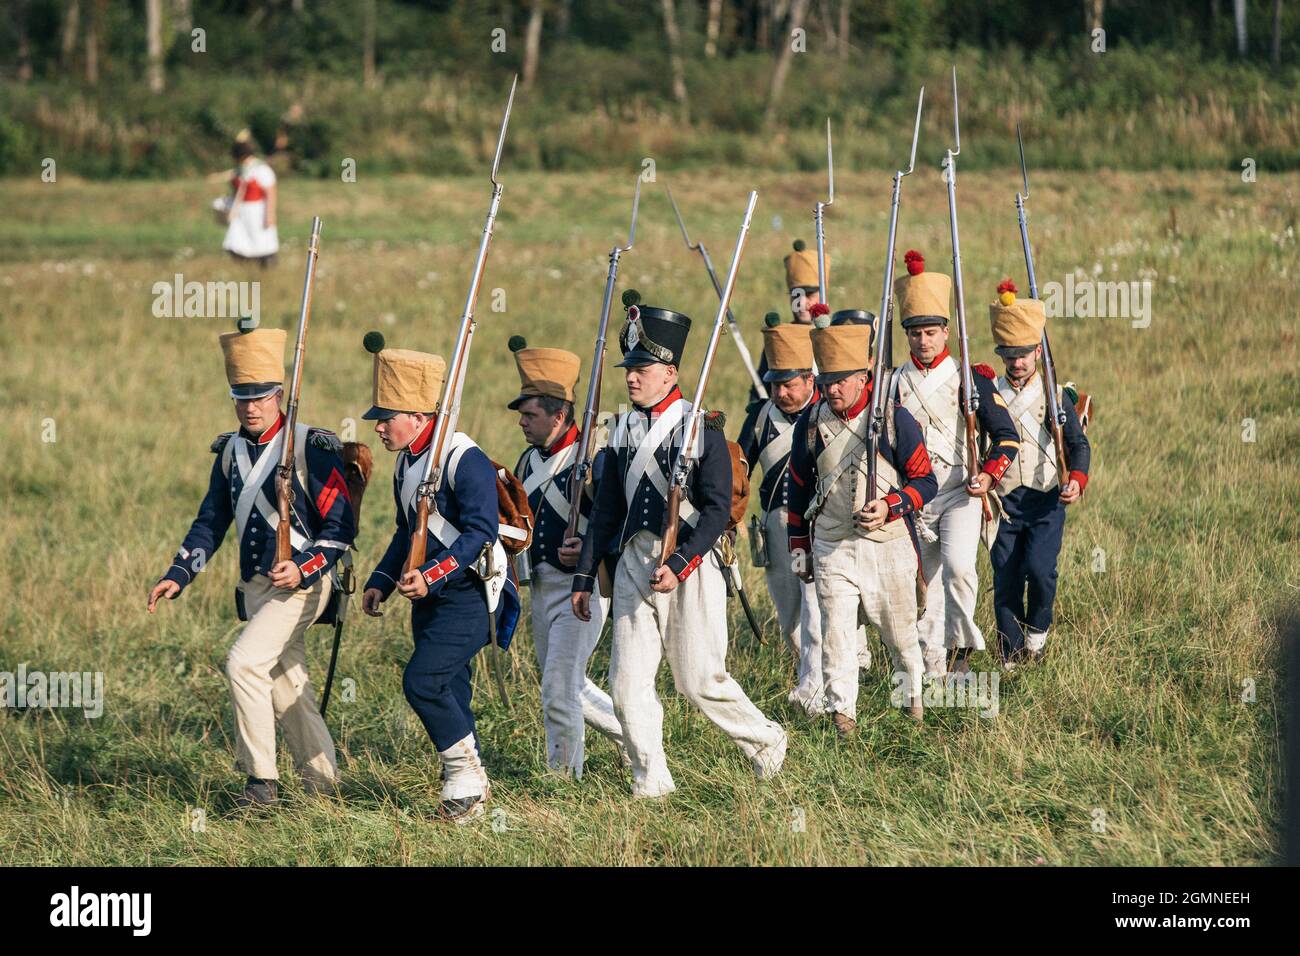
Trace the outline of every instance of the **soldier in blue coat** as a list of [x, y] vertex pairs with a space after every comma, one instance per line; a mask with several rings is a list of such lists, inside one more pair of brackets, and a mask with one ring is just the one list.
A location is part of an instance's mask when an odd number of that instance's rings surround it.
[[532, 632], [541, 676], [541, 697], [549, 768], [562, 774], [583, 775], [586, 724], [608, 737], [622, 753], [622, 733], [609, 695], [587, 676], [587, 665], [600, 637], [609, 603], [602, 598], [594, 603], [591, 621], [579, 621], [569, 607], [573, 576], [593, 502], [588, 489], [599, 481], [604, 451], [596, 452], [591, 482], [582, 494], [575, 536], [567, 537], [581, 432], [574, 418], [575, 387], [581, 370], [579, 356], [563, 349], [529, 347], [522, 336], [512, 336], [509, 342], [521, 380], [520, 393], [507, 407], [518, 413], [520, 429], [529, 446], [516, 465], [515, 474], [522, 480], [534, 518], [534, 538], [525, 556], [530, 572]]
[[149, 594], [148, 611], [153, 612], [160, 598], [175, 599], [213, 557], [233, 521], [237, 532], [240, 574], [236, 597], [240, 619], [248, 621], [226, 659], [236, 726], [236, 765], [248, 776], [240, 806], [272, 804], [278, 799], [275, 728], [280, 725], [307, 790], [332, 793], [338, 780], [334, 743], [316, 705], [306, 669], [305, 631], [324, 614], [331, 598], [333, 568], [354, 541], [355, 524], [336, 435], [300, 424], [296, 433], [291, 536], [293, 559], [275, 563], [277, 515], [275, 480], [284, 442], [285, 417], [281, 411], [285, 331], [260, 329], [221, 335], [228, 379], [241, 429], [217, 437], [207, 493], [173, 563]]
[[1057, 559], [1061, 547], [1066, 507], [1079, 500], [1087, 483], [1090, 463], [1090, 446], [1069, 393], [1057, 385], [1057, 400], [1065, 415], [1063, 435], [1068, 471], [1063, 482], [1059, 470], [1043, 379], [1036, 366], [1042, 358], [1041, 338], [1046, 318], [1042, 301], [1018, 297], [1010, 279], [999, 286], [999, 300], [990, 305], [990, 317], [998, 355], [1003, 359], [1006, 373], [993, 381], [1019, 433], [1020, 451], [1014, 463], [1004, 474], [997, 488], [1002, 514], [990, 555], [994, 576], [994, 610], [1003, 659], [1010, 669], [1027, 655], [1042, 655], [1051, 622], [1057, 583]]
[[678, 690], [736, 742], [760, 778], [774, 776], [782, 766], [788, 741], [784, 730], [758, 710], [726, 668], [727, 631], [725, 582], [721, 562], [714, 550], [730, 516], [732, 488], [731, 458], [721, 431], [702, 428], [679, 517], [677, 548], [661, 562], [669, 477], [690, 410], [676, 383], [691, 319], [669, 309], [632, 304], [620, 340], [628, 394], [633, 407], [615, 420], [594, 507], [573, 580], [572, 607], [579, 620], [589, 620], [598, 562], [612, 550], [619, 552], [612, 588], [613, 640], [610, 673], [611, 694], [632, 768], [634, 797], [657, 797], [676, 789], [663, 749], [662, 712], [655, 685], [659, 665], [666, 654]]
[[419, 488], [427, 473], [437, 413], [447, 367], [441, 356], [400, 349], [383, 349], [382, 335], [367, 335], [367, 347], [375, 352], [373, 406], [362, 417], [373, 421], [386, 449], [398, 454], [393, 477], [397, 524], [389, 547], [366, 583], [361, 606], [367, 615], [380, 616], [380, 605], [396, 590], [410, 601], [414, 650], [403, 676], [403, 692], [435, 745], [444, 766], [438, 816], [460, 823], [482, 815], [491, 790], [480, 757], [472, 704], [472, 659], [491, 641], [494, 613], [498, 646], [506, 647], [519, 617], [518, 597], [500, 545], [495, 467], [485, 453], [460, 431], [449, 437], [444, 475], [430, 510], [425, 564], [403, 573], [417, 516]]

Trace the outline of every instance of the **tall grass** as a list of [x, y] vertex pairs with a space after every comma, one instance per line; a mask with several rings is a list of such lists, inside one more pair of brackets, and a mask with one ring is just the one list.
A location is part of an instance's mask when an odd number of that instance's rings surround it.
[[[437, 801], [438, 761], [400, 692], [400, 673], [411, 643], [400, 597], [381, 620], [353, 618], [338, 673], [356, 682], [356, 700], [330, 703], [345, 785], [342, 801], [305, 799], [286, 770], [290, 806], [262, 819], [229, 814], [242, 781], [231, 768], [233, 724], [221, 664], [237, 629], [230, 601], [236, 566], [229, 544], [181, 600], [146, 616], [144, 592], [165, 567], [206, 486], [211, 436], [232, 427], [213, 319], [153, 319], [151, 285], [181, 271], [187, 279], [261, 278], [264, 322], [288, 326], [297, 303], [306, 227], [313, 212], [326, 222], [302, 412], [307, 421], [342, 430], [369, 405], [369, 364], [359, 339], [375, 326], [395, 345], [439, 351], [451, 345], [486, 196], [481, 179], [365, 179], [353, 186], [297, 182], [282, 192], [283, 263], [270, 273], [245, 273], [219, 255], [201, 183], [5, 185], [13, 201], [39, 222], [0, 222], [0, 387], [8, 406], [0, 425], [4, 601], [0, 606], [0, 668], [103, 671], [106, 713], [92, 722], [65, 710], [0, 713], [0, 840], [11, 863], [1060, 864], [1245, 864], [1273, 859], [1282, 724], [1274, 614], [1297, 595], [1297, 479], [1295, 175], [1267, 175], [1248, 187], [1227, 174], [1040, 174], [1030, 203], [1040, 283], [1074, 272], [1155, 282], [1152, 326], [1135, 330], [1126, 318], [1055, 320], [1052, 335], [1062, 374], [1096, 396], [1093, 483], [1067, 525], [1050, 659], [1002, 680], [999, 717], [934, 708], [919, 729], [888, 706], [888, 677], [879, 669], [863, 676], [860, 737], [847, 744], [785, 703], [793, 666], [778, 650], [761, 572], [744, 567], [769, 646], [755, 647], [734, 607], [730, 668], [757, 704], [791, 731], [790, 760], [779, 779], [758, 785], [737, 749], [661, 680], [669, 758], [680, 791], [663, 801], [634, 803], [612, 747], [595, 736], [581, 784], [547, 775], [531, 640], [524, 630], [511, 654], [513, 709], [505, 710], [482, 668], [475, 693], [500, 827], [443, 828], [427, 819]], [[626, 225], [627, 174], [532, 174], [511, 169], [485, 289], [462, 425], [498, 459], [511, 462], [522, 444], [506, 403], [516, 392], [507, 336], [589, 352], [608, 248]], [[734, 303], [754, 350], [762, 313], [783, 303], [780, 258], [807, 228], [822, 176], [733, 169], [726, 178], [661, 166], [697, 235], [725, 262], [747, 188], [758, 188], [761, 204]], [[1014, 171], [964, 173], [959, 186], [973, 353], [994, 362], [984, 309], [1001, 277], [1024, 275], [1012, 205]], [[693, 382], [713, 290], [681, 244], [666, 201], [650, 190], [620, 284], [697, 317], [684, 378]], [[828, 224], [834, 302], [876, 307], [889, 176], [845, 171]], [[907, 182], [899, 241], [941, 268], [948, 251], [945, 198], [932, 162]], [[364, 430], [379, 462], [363, 515], [359, 560], [363, 573], [376, 562], [391, 530], [391, 459]], [[738, 428], [747, 384], [739, 361], [724, 341], [711, 397]], [[322, 679], [329, 635], [320, 627], [309, 637], [315, 679]], [[991, 631], [987, 561], [982, 557], [978, 622]], [[605, 403], [618, 403], [619, 376], [608, 374]], [[491, 312], [489, 290], [505, 290], [505, 313]], [[604, 682], [607, 643], [591, 669]], [[1254, 420], [1255, 442], [1243, 442], [1243, 419]]]

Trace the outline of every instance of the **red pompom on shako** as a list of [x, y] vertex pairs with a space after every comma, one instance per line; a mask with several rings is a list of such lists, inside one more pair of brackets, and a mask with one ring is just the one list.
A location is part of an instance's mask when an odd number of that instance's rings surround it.
[[809, 311], [811, 316], [815, 318], [822, 315], [826, 315], [830, 313], [829, 307], [827, 304], [818, 302], [812, 306]]
[[908, 250], [905, 254], [904, 259], [908, 273], [911, 275], [918, 275], [924, 271], [924, 257], [918, 250]]
[[998, 293], [1009, 292], [1018, 294], [1018, 290], [1012, 279], [1008, 278], [1000, 283], [997, 288]]

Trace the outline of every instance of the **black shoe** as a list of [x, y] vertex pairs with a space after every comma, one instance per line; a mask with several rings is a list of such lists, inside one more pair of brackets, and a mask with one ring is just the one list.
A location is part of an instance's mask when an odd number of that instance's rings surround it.
[[236, 799], [236, 805], [242, 809], [268, 807], [278, 803], [278, 785], [275, 780], [261, 779], [249, 776], [242, 795]]
[[467, 797], [442, 800], [437, 810], [437, 815], [440, 819], [462, 824], [483, 815], [485, 797], [481, 793]]

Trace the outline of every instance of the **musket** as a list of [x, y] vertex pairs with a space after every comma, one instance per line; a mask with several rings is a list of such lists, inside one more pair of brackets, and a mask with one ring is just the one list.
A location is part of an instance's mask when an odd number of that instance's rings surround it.
[[689, 416], [684, 426], [681, 444], [673, 466], [662, 534], [662, 551], [659, 564], [663, 566], [676, 548], [680, 510], [701, 425], [702, 407], [721, 332], [738, 274], [739, 267], [757, 198], [757, 191], [751, 191], [739, 233], [701, 369]]
[[817, 249], [819, 297], [821, 304], [827, 304], [827, 288], [824, 241], [824, 210], [834, 203], [834, 190], [833, 159], [831, 133], [831, 120], [827, 117], [827, 141], [828, 199], [824, 202], [818, 201], [815, 206], [815, 226]]
[[[1066, 417], [1064, 410], [1057, 398], [1056, 373], [1045, 323], [1041, 340], [1043, 359], [1043, 381], [1057, 460], [1059, 482], [1063, 488], [1068, 482], [1068, 462], [1063, 433]], [[1019, 124], [1017, 124], [1017, 138], [1024, 188], [1024, 194], [1017, 192], [1015, 201], [1028, 277], [1030, 298], [1038, 299], [1038, 293], [1032, 251], [1028, 233], [1025, 205], [1030, 193], [1023, 143]]]
[[[953, 277], [958, 329], [961, 384], [961, 409], [965, 422], [966, 457], [969, 485], [974, 485], [979, 475], [979, 453], [976, 415], [980, 401], [975, 390], [970, 358], [961, 270], [959, 236], [956, 201], [956, 158], [960, 152], [960, 141], [956, 71], [953, 66], [953, 114], [955, 147], [947, 150], [944, 161], [946, 176], [951, 238], [953, 254]], [[985, 520], [992, 520], [992, 510], [986, 498], [981, 498]]]
[[907, 168], [897, 170], [893, 178], [891, 207], [881, 304], [878, 314], [876, 330], [876, 352], [872, 378], [873, 386], [868, 433], [868, 468], [867, 477], [868, 499], [877, 497], [877, 458], [885, 426], [886, 399], [885, 376], [892, 365], [892, 312], [896, 233], [901, 193], [901, 179], [913, 172], [918, 139], [925, 87], [920, 88], [910, 156]]
[[425, 563], [429, 514], [436, 509], [436, 494], [443, 481], [451, 436], [455, 434], [469, 352], [475, 327], [474, 310], [485, 267], [494, 224], [499, 208], [503, 187], [497, 176], [518, 80], [516, 76], [511, 88], [500, 129], [490, 176], [492, 194], [454, 349], [436, 414], [435, 423], [431, 439], [431, 452], [425, 464], [425, 473], [417, 491], [417, 511], [416, 526], [412, 532], [410, 549], [403, 569], [405, 574]]
[[305, 353], [321, 227], [320, 217], [314, 217], [307, 255], [306, 269], [300, 309], [290, 388], [287, 401], [281, 459], [276, 472], [278, 519], [276, 530], [276, 563], [291, 560], [293, 552], [291, 541], [291, 521], [294, 498], [293, 477], [295, 454], [295, 439], [302, 374]]
[[625, 245], [615, 245], [609, 253], [609, 266], [589, 377], [588, 389], [574, 468], [569, 487], [570, 515], [564, 536], [566, 540], [577, 536], [584, 487], [589, 479], [594, 459], [595, 432], [599, 409], [608, 325], [621, 254], [633, 249], [642, 179], [637, 175], [628, 238]]
[[[744, 341], [738, 324], [730, 308], [725, 312], [729, 332], [740, 354], [757, 394], [765, 399], [769, 396], [766, 387], [758, 373], [750, 353]], [[721, 298], [722, 290], [710, 257], [706, 248], [702, 242], [692, 243], [670, 188], [665, 184], [682, 236], [688, 249], [699, 252], [717, 295]]]

